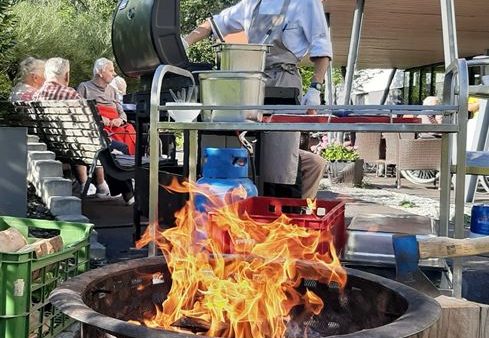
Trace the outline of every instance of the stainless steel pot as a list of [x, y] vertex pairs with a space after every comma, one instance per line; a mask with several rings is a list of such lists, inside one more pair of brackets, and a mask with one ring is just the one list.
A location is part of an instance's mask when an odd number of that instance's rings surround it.
[[[245, 72], [223, 71], [205, 71], [199, 73], [201, 102], [204, 105], [263, 105], [264, 101], [265, 85], [265, 74], [261, 72]], [[253, 110], [213, 110], [212, 112], [208, 111], [203, 111], [202, 116], [204, 121], [225, 122], [241, 122], [250, 119], [255, 121], [260, 112]]]
[[258, 44], [224, 44], [216, 44], [214, 47], [217, 57], [217, 63], [220, 64], [220, 69], [227, 71], [254, 71], [263, 72], [265, 68], [265, 61], [267, 53], [270, 51], [270, 45]]

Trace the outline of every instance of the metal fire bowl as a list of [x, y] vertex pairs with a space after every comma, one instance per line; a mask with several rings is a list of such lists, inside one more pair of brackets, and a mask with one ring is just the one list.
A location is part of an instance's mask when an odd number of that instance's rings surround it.
[[[53, 291], [50, 296], [50, 302], [65, 314], [82, 323], [82, 337], [96, 338], [100, 337], [195, 338], [195, 335], [145, 327], [128, 323], [128, 319], [135, 318], [145, 311], [154, 311], [154, 304], [161, 304], [171, 286], [171, 280], [162, 281], [152, 278], [153, 273], [160, 272], [165, 276], [170, 276], [162, 256], [139, 259], [110, 265], [84, 273], [67, 281]], [[353, 292], [359, 289], [365, 296], [362, 301], [352, 305], [351, 311], [361, 307], [369, 308], [382, 306], [388, 314], [390, 308], [398, 308], [392, 320], [381, 326], [360, 330], [356, 332], [339, 335], [332, 335], [328, 337], [354, 337], [391, 338], [412, 337], [432, 326], [439, 318], [441, 311], [439, 304], [434, 300], [403, 284], [365, 272], [347, 268], [348, 280], [346, 288]]]

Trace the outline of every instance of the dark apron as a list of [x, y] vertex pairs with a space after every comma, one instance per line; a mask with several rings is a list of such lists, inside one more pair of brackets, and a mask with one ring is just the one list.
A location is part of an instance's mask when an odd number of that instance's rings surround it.
[[[285, 24], [285, 15], [289, 6], [290, 0], [284, 0], [280, 14], [260, 14], [259, 9], [262, 1], [260, 0], [254, 9], [248, 35], [249, 43], [263, 43], [272, 45], [270, 52], [267, 56], [265, 73], [269, 76], [266, 86], [276, 87], [293, 87], [298, 88], [300, 93], [302, 92], [302, 82], [297, 67], [299, 60], [283, 43], [283, 31]], [[296, 183], [298, 173], [300, 132], [266, 132], [262, 134], [261, 157], [261, 178], [263, 182], [292, 185]]]

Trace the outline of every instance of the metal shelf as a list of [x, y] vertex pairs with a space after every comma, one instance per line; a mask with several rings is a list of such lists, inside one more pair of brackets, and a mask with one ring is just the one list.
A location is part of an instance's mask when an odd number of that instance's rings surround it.
[[[467, 151], [466, 156], [465, 171], [467, 175], [478, 175], [489, 176], [489, 152], [485, 151]], [[455, 173], [456, 166], [451, 166], [452, 173]]]
[[305, 132], [309, 131], [313, 132], [318, 131], [341, 131], [374, 132], [397, 132], [401, 133], [408, 132], [423, 132], [446, 133], [457, 133], [459, 130], [457, 125], [449, 124], [441, 124], [437, 125], [431, 124], [423, 124], [381, 123], [283, 123], [257, 123], [235, 122], [199, 122], [187, 123], [165, 122], [159, 122], [157, 125], [158, 130], [183, 130], [206, 131], [232, 131], [236, 130], [259, 131], [296, 131]]
[[489, 99], [489, 86], [485, 85], [471, 85], [473, 86], [469, 86], [469, 95], [475, 97], [485, 99]]
[[[463, 237], [464, 223], [463, 213], [464, 203], [465, 154], [468, 85], [467, 65], [465, 59], [457, 59], [446, 68], [443, 97], [445, 103], [457, 103], [457, 105], [428, 106], [411, 105], [381, 106], [377, 105], [355, 106], [300, 106], [299, 110], [315, 109], [324, 114], [346, 113], [354, 115], [373, 115], [394, 117], [399, 114], [419, 115], [443, 115], [444, 124], [392, 123], [310, 123], [206, 122], [183, 123], [160, 122], [160, 111], [170, 109], [179, 110], [188, 108], [183, 106], [160, 105], [160, 96], [163, 78], [167, 72], [176, 72], [174, 66], [160, 65], [154, 75], [151, 93], [150, 153], [149, 225], [152, 229], [153, 236], [157, 237], [158, 213], [158, 161], [154, 160], [158, 158], [159, 132], [163, 130], [186, 130], [188, 134], [188, 179], [193, 181], [197, 178], [198, 136], [201, 131], [231, 131], [235, 130], [260, 131], [340, 131], [409, 133], [414, 132], [432, 132], [442, 134], [442, 143], [440, 177], [440, 235], [447, 236], [450, 213], [451, 164], [453, 155], [456, 161], [455, 208], [455, 236], [459, 238]], [[298, 106], [199, 106], [204, 110], [254, 110], [279, 112], [285, 110], [298, 110]], [[461, 292], [461, 262], [455, 259], [453, 272], [454, 280], [454, 291], [458, 296]], [[452, 153], [452, 135], [458, 146], [456, 152]], [[150, 255], [156, 255], [156, 249], [153, 244], [148, 251]], [[190, 73], [179, 70], [180, 75], [191, 77]]]

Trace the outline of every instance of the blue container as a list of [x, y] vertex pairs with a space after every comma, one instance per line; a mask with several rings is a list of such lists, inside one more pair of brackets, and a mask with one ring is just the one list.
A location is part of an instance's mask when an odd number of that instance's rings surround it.
[[[196, 182], [199, 184], [205, 184], [210, 185], [212, 192], [217, 196], [223, 199], [227, 192], [242, 185], [247, 193], [247, 197], [258, 196], [257, 188], [248, 177], [248, 155], [246, 149], [242, 148], [205, 148], [203, 162], [203, 177]], [[201, 195], [195, 195], [195, 206], [198, 211], [205, 211], [205, 205], [208, 199]]]
[[489, 235], [489, 205], [483, 204], [478, 205], [473, 205], [471, 213], [471, 221], [470, 230], [472, 233], [484, 235]]

